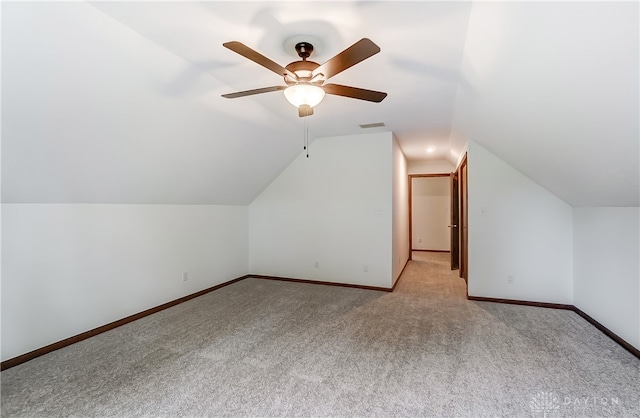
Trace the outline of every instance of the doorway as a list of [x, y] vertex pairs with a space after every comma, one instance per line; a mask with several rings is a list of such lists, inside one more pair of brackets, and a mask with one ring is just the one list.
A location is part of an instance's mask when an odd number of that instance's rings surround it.
[[440, 252], [451, 252], [451, 244], [449, 227], [452, 209], [451, 200], [450, 173], [444, 174], [421, 174], [409, 175], [409, 223], [410, 259], [413, 259], [413, 251]]
[[[459, 277], [463, 278], [468, 286], [468, 176], [467, 155], [466, 152], [455, 172], [444, 174], [409, 174], [408, 188], [409, 208], [409, 259], [414, 260], [413, 251], [420, 251], [451, 252], [450, 258], [451, 270], [459, 269]], [[417, 236], [414, 229], [414, 223], [418, 214], [414, 206], [415, 190], [414, 179], [446, 178], [448, 191], [448, 220], [446, 224], [449, 245], [446, 249], [421, 247], [417, 244], [425, 244], [424, 237]], [[423, 238], [422, 243], [419, 238]]]

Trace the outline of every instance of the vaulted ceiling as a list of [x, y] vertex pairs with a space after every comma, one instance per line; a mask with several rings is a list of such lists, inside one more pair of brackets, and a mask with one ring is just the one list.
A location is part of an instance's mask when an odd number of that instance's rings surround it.
[[[409, 159], [454, 158], [464, 140], [475, 140], [573, 206], [639, 206], [638, 2], [542, 2], [129, 2], [85, 2], [2, 3], [2, 202], [247, 204], [303, 150], [303, 120], [307, 119], [311, 138], [392, 130]], [[312, 117], [301, 119], [280, 92], [229, 100], [221, 97], [223, 93], [282, 84], [278, 76], [222, 47], [223, 41], [238, 40], [283, 65], [298, 58], [285, 41], [294, 35], [310, 35], [319, 40], [313, 59], [321, 63], [365, 36], [380, 45], [382, 52], [334, 77], [332, 82], [388, 92], [388, 97], [379, 104], [333, 96], [326, 97]], [[362, 129], [358, 125], [383, 122], [385, 128]]]

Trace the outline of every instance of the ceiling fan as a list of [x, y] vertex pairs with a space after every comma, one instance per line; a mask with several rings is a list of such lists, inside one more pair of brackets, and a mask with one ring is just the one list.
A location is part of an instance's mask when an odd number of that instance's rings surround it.
[[324, 84], [328, 79], [362, 61], [380, 52], [380, 48], [369, 39], [363, 38], [321, 65], [315, 62], [307, 60], [313, 51], [313, 45], [307, 42], [299, 42], [295, 45], [295, 49], [301, 60], [292, 62], [283, 67], [261, 54], [241, 43], [236, 41], [226, 42], [223, 46], [251, 60], [283, 77], [287, 86], [274, 86], [232, 93], [221, 95], [226, 98], [234, 98], [275, 91], [284, 90], [284, 95], [290, 103], [298, 108], [299, 117], [309, 116], [313, 114], [313, 107], [320, 103], [326, 94], [330, 94], [374, 102], [380, 102], [386, 97], [387, 93], [347, 86], [336, 84]]

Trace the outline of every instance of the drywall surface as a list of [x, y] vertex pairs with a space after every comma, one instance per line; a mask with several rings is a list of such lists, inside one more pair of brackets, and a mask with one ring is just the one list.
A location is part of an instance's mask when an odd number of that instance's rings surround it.
[[[173, 205], [46, 204], [2, 204], [2, 361], [178, 298], [244, 275], [248, 272], [248, 219], [247, 206]], [[183, 281], [183, 272], [187, 272], [187, 281]]]
[[533, 180], [574, 207], [638, 206], [640, 201], [640, 135], [638, 117], [640, 110], [640, 85], [639, 2], [635, 1], [477, 1], [472, 3], [463, 56], [459, 70], [460, 79], [451, 131], [480, 144]]
[[410, 255], [409, 240], [409, 222], [407, 161], [398, 143], [394, 137], [393, 142], [393, 218], [392, 222], [393, 234], [392, 262], [393, 266], [392, 270], [393, 284], [397, 281]]
[[450, 251], [450, 234], [449, 227], [451, 216], [451, 194], [450, 177], [418, 177], [412, 179], [412, 249], [417, 250], [429, 250]]
[[469, 140], [468, 161], [468, 218], [469, 295], [554, 303], [571, 304], [573, 300], [573, 234], [572, 207], [515, 169], [475, 142]]
[[640, 209], [636, 207], [599, 207], [597, 208], [573, 208], [574, 230], [574, 305], [640, 350]]
[[447, 174], [455, 171], [456, 167], [452, 163], [447, 160], [413, 160], [408, 162], [408, 174]]
[[[296, 112], [281, 94], [275, 94], [262, 105], [259, 100], [225, 100], [220, 95], [234, 90], [224, 74], [224, 68], [241, 80], [260, 76], [260, 67], [252, 68], [250, 77], [241, 74], [232, 66], [244, 62], [221, 45], [229, 37], [228, 25], [245, 27], [241, 22], [251, 17], [239, 13], [235, 21], [232, 11], [224, 17], [206, 9], [203, 2], [2, 2], [2, 186], [2, 201], [6, 203], [79, 203], [248, 205], [298, 153], [290, 141], [302, 132], [291, 121]], [[234, 7], [228, 2], [209, 2], [208, 7], [248, 9], [248, 3]], [[201, 65], [206, 61], [224, 63], [220, 66]], [[248, 84], [259, 85], [258, 80], [247, 80]]]
[[392, 277], [392, 133], [386, 132], [376, 134], [321, 138], [312, 142], [310, 159], [300, 154], [249, 206], [250, 243], [250, 273], [385, 287], [391, 287]]

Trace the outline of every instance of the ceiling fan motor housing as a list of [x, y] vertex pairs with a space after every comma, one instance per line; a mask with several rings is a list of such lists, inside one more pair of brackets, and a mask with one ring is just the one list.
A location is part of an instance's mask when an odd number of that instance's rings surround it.
[[317, 85], [321, 85], [324, 81], [324, 77], [316, 77], [312, 81], [312, 72], [321, 65], [317, 63], [312, 61], [301, 60], [303, 61], [296, 61], [289, 64], [284, 68], [294, 73], [298, 76], [298, 80], [296, 80], [286, 74], [284, 77], [285, 84], [292, 85], [300, 83], [309, 83]]
[[312, 61], [307, 61], [307, 59], [314, 50], [313, 45], [307, 42], [300, 42], [295, 45], [295, 49], [298, 55], [302, 60], [293, 62], [284, 67], [298, 76], [297, 80], [287, 75], [284, 76], [284, 80], [287, 85], [302, 84], [307, 83], [317, 85], [321, 85], [325, 82], [324, 77], [320, 76], [313, 78], [312, 72], [321, 65]]

